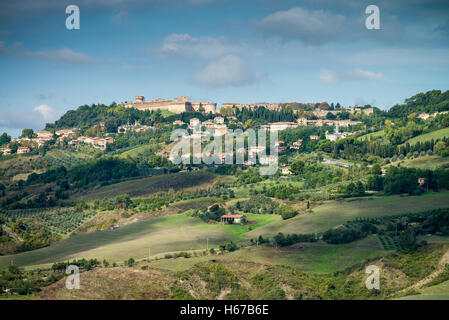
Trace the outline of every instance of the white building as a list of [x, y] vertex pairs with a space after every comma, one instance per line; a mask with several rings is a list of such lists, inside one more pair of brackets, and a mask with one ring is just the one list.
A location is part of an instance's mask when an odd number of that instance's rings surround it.
[[224, 118], [220, 116], [214, 118], [214, 122], [218, 124], [223, 124], [224, 122]]

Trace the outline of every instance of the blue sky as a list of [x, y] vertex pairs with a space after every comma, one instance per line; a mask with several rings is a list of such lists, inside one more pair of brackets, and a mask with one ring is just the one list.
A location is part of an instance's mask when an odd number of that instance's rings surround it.
[[[237, 102], [341, 102], [344, 106], [369, 103], [385, 109], [416, 93], [434, 89], [447, 90], [449, 86], [449, 0], [389, 0], [375, 1], [353, 0], [340, 1], [330, 0], [279, 1], [259, 0], [129, 0], [70, 0], [3, 0], [0, 4], [0, 130], [17, 136], [25, 126], [40, 130], [46, 122], [53, 121], [66, 111], [83, 104], [120, 102], [133, 99], [135, 95], [142, 94], [148, 99], [189, 95], [192, 101]], [[365, 9], [371, 3], [380, 8], [380, 30], [366, 30], [365, 25]], [[65, 7], [75, 3], [80, 9], [80, 30], [67, 30]]]

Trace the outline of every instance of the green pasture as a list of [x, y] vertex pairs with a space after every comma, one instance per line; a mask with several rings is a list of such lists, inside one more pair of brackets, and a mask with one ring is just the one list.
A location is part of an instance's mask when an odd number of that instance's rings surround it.
[[407, 142], [411, 145], [415, 144], [418, 142], [423, 142], [433, 140], [440, 139], [444, 137], [449, 137], [449, 128], [444, 128], [435, 131], [417, 136], [406, 141], [407, 144]]
[[350, 200], [334, 201], [315, 207], [312, 212], [299, 215], [294, 218], [273, 223], [267, 225], [245, 234], [245, 238], [255, 238], [261, 235], [273, 235], [282, 232], [285, 234], [308, 234], [316, 232], [322, 232], [342, 224], [347, 221], [352, 220], [358, 217], [377, 217], [410, 213], [424, 211], [438, 208], [449, 207], [449, 192], [428, 193], [420, 196], [387, 196], [363, 198]]
[[207, 238], [211, 247], [230, 241], [238, 242], [249, 227], [256, 228], [280, 220], [278, 215], [257, 215], [247, 214], [249, 223], [245, 225], [224, 225], [220, 223], [206, 223], [198, 218], [187, 217], [183, 215], [178, 215], [154, 218], [129, 224], [116, 229], [108, 230], [73, 236], [48, 247], [12, 255], [0, 256], [0, 269], [11, 263], [21, 266], [38, 265], [43, 265], [75, 258], [95, 258], [102, 260], [121, 262], [128, 258], [141, 259], [147, 257], [150, 251], [152, 256], [168, 252], [184, 251], [206, 249]]

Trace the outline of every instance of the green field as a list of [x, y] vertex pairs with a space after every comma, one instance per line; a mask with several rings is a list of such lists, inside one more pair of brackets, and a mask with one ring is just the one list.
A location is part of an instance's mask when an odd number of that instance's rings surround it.
[[396, 166], [400, 163], [402, 167], [414, 168], [423, 169], [429, 169], [433, 170], [443, 165], [449, 164], [449, 158], [443, 158], [439, 156], [433, 155], [432, 156], [428, 156], [418, 157], [413, 159], [409, 159], [405, 158], [404, 160], [399, 160], [388, 165], [391, 165]]
[[446, 191], [437, 193], [430, 193], [420, 196], [386, 196], [371, 198], [366, 198], [350, 201], [342, 201], [332, 202], [314, 208], [313, 212], [300, 215], [288, 220], [284, 220], [270, 224], [245, 234], [246, 238], [255, 238], [261, 235], [272, 235], [282, 231], [285, 234], [307, 234], [326, 231], [330, 228], [340, 225], [347, 221], [355, 219], [357, 217], [376, 217], [416, 212], [445, 207], [449, 207], [449, 192]]
[[380, 131], [373, 132], [359, 137], [360, 140], [367, 140], [380, 137], [384, 136], [384, 130], [380, 130]]
[[437, 130], [429, 133], [420, 135], [406, 141], [407, 144], [407, 142], [411, 145], [412, 145], [418, 142], [423, 142], [433, 140], [440, 139], [444, 137], [449, 137], [449, 128], [445, 128], [443, 129]]
[[208, 172], [199, 171], [195, 172], [189, 172], [179, 173], [160, 175], [149, 177], [134, 179], [102, 187], [92, 190], [85, 191], [75, 194], [75, 198], [81, 198], [86, 200], [99, 199], [110, 197], [114, 197], [118, 195], [126, 193], [133, 197], [145, 196], [170, 189], [177, 190], [192, 187], [200, 187], [201, 184], [212, 184], [215, 176]]
[[152, 267], [175, 271], [180, 271], [188, 269], [197, 263], [213, 259], [218, 260], [241, 260], [259, 263], [290, 266], [299, 270], [317, 273], [326, 273], [344, 269], [367, 259], [379, 257], [387, 253], [387, 251], [381, 249], [375, 236], [369, 236], [369, 237], [349, 244], [333, 245], [324, 242], [310, 243], [303, 243], [283, 248], [264, 247], [264, 246], [243, 248], [237, 251], [220, 255], [187, 258], [167, 259], [163, 259], [154, 261], [149, 264]]
[[150, 148], [154, 148], [154, 145], [142, 145], [144, 146], [139, 146], [130, 150], [124, 152], [119, 155], [119, 158], [125, 158], [129, 157], [134, 158], [140, 154], [144, 153], [146, 151], [152, 149]]
[[290, 186], [298, 188], [302, 188], [305, 182], [302, 181], [294, 180], [291, 178], [282, 178], [275, 181], [270, 179], [264, 180], [252, 185], [244, 185], [237, 187], [231, 188], [234, 190], [236, 197], [249, 197], [250, 186], [254, 190], [262, 191], [264, 186], [268, 189], [272, 187], [286, 186]]
[[[209, 239], [209, 245], [213, 246], [230, 241], [239, 241], [244, 233], [248, 231], [248, 225], [224, 225], [219, 223], [211, 224], [205, 223], [198, 218], [193, 218], [182, 215], [176, 215], [135, 222], [116, 229], [76, 235], [48, 247], [8, 256], [0, 256], [0, 269], [13, 262], [19, 266], [48, 264], [58, 261], [63, 261], [75, 258], [94, 258], [121, 262], [131, 257], [138, 260], [147, 256], [151, 248], [151, 256], [167, 252], [183, 251], [205, 249], [207, 239]], [[280, 216], [274, 215], [255, 215], [249, 214], [247, 217], [250, 225], [254, 228], [280, 220]]]
[[437, 285], [425, 288], [419, 290], [420, 294], [416, 295], [412, 295], [400, 298], [400, 300], [449, 300], [449, 281], [445, 281]]

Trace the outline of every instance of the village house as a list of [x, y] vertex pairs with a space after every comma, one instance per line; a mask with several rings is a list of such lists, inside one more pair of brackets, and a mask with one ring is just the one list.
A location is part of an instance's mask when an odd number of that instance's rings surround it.
[[40, 139], [47, 140], [51, 140], [53, 136], [53, 134], [52, 133], [48, 131], [43, 130], [41, 131], [36, 132], [37, 138]]
[[240, 214], [229, 214], [221, 216], [221, 222], [229, 224], [229, 223], [233, 224], [234, 223], [244, 223], [247, 221], [245, 216]]
[[297, 141], [293, 143], [290, 147], [290, 149], [294, 149], [296, 150], [300, 149], [301, 145], [302, 145], [303, 139], [298, 139]]
[[317, 135], [311, 135], [310, 138], [310, 140], [320, 140], [320, 137]]
[[289, 168], [282, 168], [281, 173], [284, 175], [291, 175], [293, 174], [290, 170]]
[[254, 156], [255, 155], [260, 154], [266, 150], [266, 147], [264, 146], [250, 146], [248, 151], [248, 155], [250, 156]]
[[191, 120], [190, 118], [190, 123], [189, 127], [190, 129], [194, 129], [195, 128], [201, 124], [200, 120], [197, 118], [192, 118]]
[[223, 124], [224, 122], [224, 118], [220, 116], [214, 118], [214, 122], [218, 124]]
[[261, 156], [259, 157], [259, 161], [261, 165], [268, 165], [279, 162], [278, 161], [278, 156], [272, 155], [268, 155], [264, 156]]
[[105, 149], [106, 149], [107, 144], [115, 142], [114, 138], [110, 137], [103, 138], [95, 137], [92, 138], [90, 137], [81, 136], [75, 139], [74, 139], [69, 142], [70, 145], [75, 145], [80, 142], [87, 144], [91, 144], [94, 148]]
[[215, 127], [215, 123], [211, 120], [207, 120], [201, 123], [202, 128], [203, 126], [207, 129], [211, 129], [211, 128]]
[[12, 152], [13, 151], [9, 148], [0, 148], [0, 153], [3, 155], [10, 155]]
[[18, 147], [17, 152], [19, 154], [29, 153], [31, 151], [30, 148], [26, 147]]
[[261, 128], [266, 130], [273, 131], [279, 131], [284, 130], [290, 128], [295, 128], [299, 125], [297, 123], [293, 122], [277, 122], [275, 123], [270, 123], [269, 125], [265, 125], [261, 126]]
[[343, 138], [344, 136], [343, 134], [338, 131], [338, 127], [337, 126], [335, 133], [331, 134], [326, 131], [325, 135], [326, 139], [331, 140], [329, 141], [334, 141], [334, 142], [338, 140]]
[[139, 132], [143, 132], [153, 128], [154, 127], [143, 125], [142, 126], [139, 122], [135, 122], [133, 125], [129, 125], [129, 124], [121, 126], [118, 127], [117, 130], [118, 133], [125, 133], [129, 131]]
[[74, 128], [70, 129], [64, 129], [56, 131], [55, 134], [60, 137], [66, 137], [71, 138], [75, 136], [79, 131], [79, 128]]
[[298, 125], [303, 126], [307, 126], [308, 124], [308, 119], [304, 117], [300, 117], [302, 118], [298, 118], [297, 121]]

